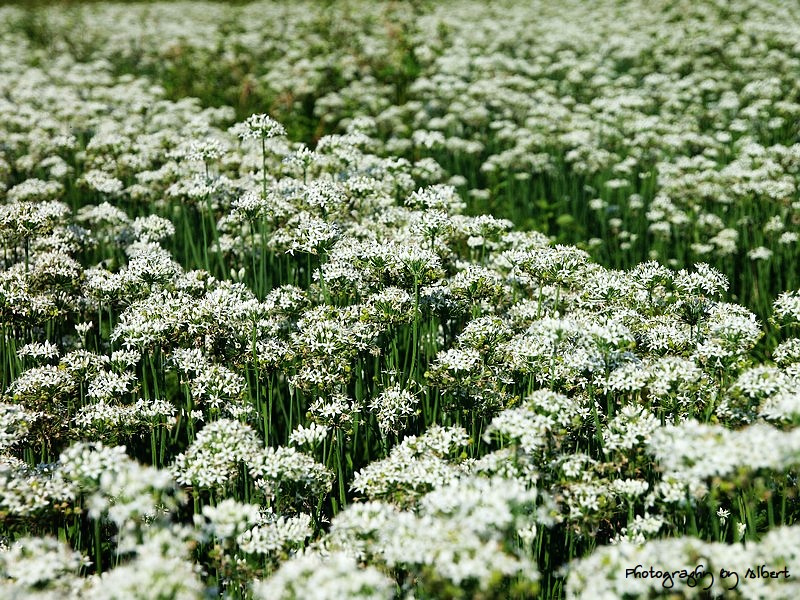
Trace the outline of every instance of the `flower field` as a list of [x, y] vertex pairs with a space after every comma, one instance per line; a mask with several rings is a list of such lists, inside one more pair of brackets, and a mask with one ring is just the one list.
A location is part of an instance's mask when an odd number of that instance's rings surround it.
[[0, 599], [430, 599], [799, 598], [800, 594], [800, 135], [800, 5], [790, 0], [645, 0], [302, 2], [80, 2], [0, 6]]

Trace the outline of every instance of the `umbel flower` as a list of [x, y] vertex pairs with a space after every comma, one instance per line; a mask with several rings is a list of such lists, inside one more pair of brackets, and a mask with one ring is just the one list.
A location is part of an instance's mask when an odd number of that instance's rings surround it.
[[267, 139], [286, 135], [286, 130], [281, 124], [268, 115], [264, 114], [253, 114], [242, 123], [235, 126], [233, 130], [242, 140], [252, 139]]
[[206, 488], [222, 487], [235, 477], [242, 462], [249, 461], [261, 451], [261, 444], [252, 428], [237, 421], [226, 419], [221, 419], [205, 426], [197, 435], [196, 439], [185, 452], [177, 456], [172, 467], [172, 471], [178, 483]]

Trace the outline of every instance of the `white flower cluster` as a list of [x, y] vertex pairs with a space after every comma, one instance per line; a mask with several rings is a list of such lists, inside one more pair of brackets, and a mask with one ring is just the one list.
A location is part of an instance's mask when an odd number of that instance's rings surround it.
[[68, 507], [75, 499], [78, 492], [77, 486], [69, 478], [65, 478], [61, 470], [50, 465], [43, 465], [34, 469], [18, 459], [4, 455], [0, 455], [0, 504], [0, 510], [22, 518], [31, 517], [59, 506]]
[[237, 544], [242, 551], [249, 554], [270, 555], [293, 548], [302, 546], [305, 540], [312, 536], [311, 517], [305, 513], [294, 517], [278, 517], [262, 522], [243, 532], [237, 538]]
[[648, 442], [648, 449], [662, 469], [664, 480], [677, 482], [696, 496], [703, 497], [708, 491], [708, 485], [713, 477], [725, 478], [737, 471], [772, 471], [780, 473], [797, 467], [800, 444], [800, 431], [794, 430], [784, 431], [760, 422], [738, 430], [731, 430], [726, 427], [702, 424], [695, 421], [687, 421], [679, 425], [668, 426], [655, 430]]
[[328, 427], [317, 423], [312, 423], [307, 427], [303, 425], [298, 425], [290, 435], [290, 442], [299, 446], [309, 446], [313, 447], [321, 443], [327, 437], [328, 431]]
[[333, 476], [329, 469], [306, 454], [289, 447], [270, 448], [260, 449], [251, 453], [246, 459], [250, 475], [256, 480], [256, 485], [262, 488], [269, 497], [279, 494], [284, 487], [300, 486], [296, 493], [298, 497], [308, 495], [312, 498], [325, 493], [330, 490], [333, 482]]
[[10, 447], [24, 439], [31, 425], [38, 417], [37, 413], [29, 411], [19, 405], [2, 403], [0, 406], [0, 451], [5, 451]]
[[236, 133], [242, 140], [253, 139], [264, 139], [282, 136], [286, 135], [285, 127], [268, 115], [264, 114], [254, 114], [249, 117], [237, 128]]
[[418, 511], [398, 511], [391, 506], [374, 502], [355, 505], [336, 517], [332, 523], [330, 536], [325, 542], [333, 548], [353, 552], [362, 557], [369, 557], [391, 568], [409, 570], [430, 583], [445, 581], [487, 594], [495, 585], [501, 589], [504, 578], [517, 578], [530, 592], [534, 590], [539, 576], [535, 565], [526, 557], [504, 547], [501, 539], [510, 532], [535, 529], [538, 516], [536, 510], [537, 492], [512, 479], [465, 476], [442, 486], [419, 498]]
[[71, 549], [65, 544], [53, 538], [47, 537], [26, 537], [17, 541], [8, 548], [0, 552], [0, 572], [2, 576], [0, 587], [3, 595], [10, 598], [39, 596], [44, 597], [69, 597], [80, 589], [79, 576], [81, 569], [89, 565], [90, 561]]
[[254, 459], [262, 450], [262, 445], [252, 428], [237, 421], [226, 419], [221, 419], [207, 425], [198, 433], [196, 438], [186, 451], [177, 456], [172, 466], [172, 471], [178, 483], [206, 488], [222, 487], [237, 476], [240, 463], [251, 464]]
[[568, 428], [579, 427], [581, 422], [588, 416], [588, 408], [580, 405], [576, 400], [548, 390], [538, 390], [529, 396], [519, 408], [506, 409], [493, 418], [484, 435], [485, 439], [489, 440], [493, 438], [506, 439], [519, 446], [525, 453], [532, 454], [545, 450], [552, 445], [556, 445], [556, 441]]
[[386, 576], [373, 567], [361, 568], [351, 556], [341, 552], [331, 554], [325, 557], [311, 553], [298, 556], [283, 563], [275, 575], [266, 581], [255, 584], [253, 589], [255, 597], [260, 600], [291, 600], [299, 598], [351, 598], [359, 600], [388, 600], [392, 598], [394, 585]]
[[126, 405], [120, 405], [104, 401], [100, 401], [87, 405], [78, 411], [73, 419], [75, 425], [81, 428], [94, 428], [100, 430], [107, 428], [113, 430], [129, 428], [146, 428], [162, 420], [166, 422], [172, 422], [176, 414], [176, 410], [173, 404], [164, 400], [155, 399], [151, 400], [138, 399], [134, 404]]
[[389, 433], [397, 433], [402, 429], [403, 423], [408, 417], [412, 416], [419, 400], [409, 389], [403, 389], [397, 384], [393, 387], [385, 390], [371, 401], [369, 408], [375, 415], [381, 432], [385, 435]]
[[403, 497], [424, 492], [447, 483], [458, 477], [463, 471], [457, 463], [448, 459], [448, 455], [457, 448], [466, 444], [468, 440], [467, 432], [461, 428], [432, 426], [421, 436], [408, 436], [392, 450], [387, 458], [373, 462], [355, 474], [351, 485], [354, 490], [371, 498], [380, 498], [395, 495]]
[[[611, 598], [658, 595], [666, 591], [684, 598], [700, 598], [709, 595], [723, 595], [725, 590], [732, 590], [734, 584], [737, 596], [748, 599], [765, 598], [789, 598], [800, 592], [800, 586], [790, 574], [800, 566], [797, 552], [793, 550], [800, 541], [800, 527], [782, 527], [769, 532], [760, 542], [748, 545], [709, 543], [690, 537], [649, 541], [642, 545], [623, 542], [600, 549], [587, 558], [574, 561], [569, 565], [566, 594], [569, 599]], [[767, 572], [783, 573], [773, 578], [760, 576], [762, 564]]]

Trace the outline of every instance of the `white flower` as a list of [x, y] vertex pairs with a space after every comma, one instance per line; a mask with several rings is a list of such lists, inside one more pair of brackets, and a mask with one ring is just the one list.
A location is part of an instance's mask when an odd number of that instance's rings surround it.
[[242, 503], [232, 498], [226, 498], [215, 506], [203, 506], [202, 515], [195, 515], [195, 524], [203, 527], [206, 532], [220, 540], [229, 540], [243, 533], [260, 520], [260, 507], [255, 505]]
[[237, 474], [239, 463], [244, 462], [250, 464], [262, 450], [263, 443], [259, 441], [254, 431], [248, 426], [234, 420], [220, 419], [205, 426], [197, 435], [195, 440], [186, 451], [177, 456], [172, 467], [172, 471], [177, 481], [184, 485], [194, 485], [206, 488], [223, 486]]
[[409, 390], [403, 389], [397, 384], [393, 387], [386, 390], [371, 400], [370, 408], [375, 414], [381, 432], [385, 435], [391, 432], [396, 433], [401, 429], [403, 421], [414, 414], [415, 407], [420, 400]]
[[286, 131], [282, 125], [268, 115], [264, 114], [253, 114], [242, 123], [238, 124], [234, 129], [236, 134], [243, 140], [250, 139], [264, 139], [286, 135]]
[[290, 442], [299, 446], [309, 445], [313, 447], [319, 444], [327, 437], [328, 429], [326, 426], [315, 423], [312, 423], [307, 427], [301, 424], [296, 427], [294, 431], [290, 435]]
[[754, 261], [766, 261], [770, 259], [774, 253], [769, 249], [763, 246], [759, 246], [759, 247], [749, 250], [747, 254], [750, 259]]
[[325, 557], [315, 554], [300, 555], [284, 562], [275, 574], [264, 582], [256, 583], [253, 587], [254, 596], [259, 600], [290, 600], [301, 598], [312, 600], [330, 598], [351, 598], [355, 600], [388, 600], [394, 596], [394, 583], [373, 567], [360, 567], [353, 558], [344, 553], [334, 553]]

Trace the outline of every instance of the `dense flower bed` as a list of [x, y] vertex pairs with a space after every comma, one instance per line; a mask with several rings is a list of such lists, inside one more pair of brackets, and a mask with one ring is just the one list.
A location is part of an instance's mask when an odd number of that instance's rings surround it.
[[94, 4], [55, 8], [0, 8], [0, 585], [3, 596], [26, 598], [611, 598], [656, 595], [794, 598], [800, 595], [797, 484], [800, 449], [799, 125], [800, 11], [791, 2], [675, 2], [655, 11], [648, 2], [410, 3]]

